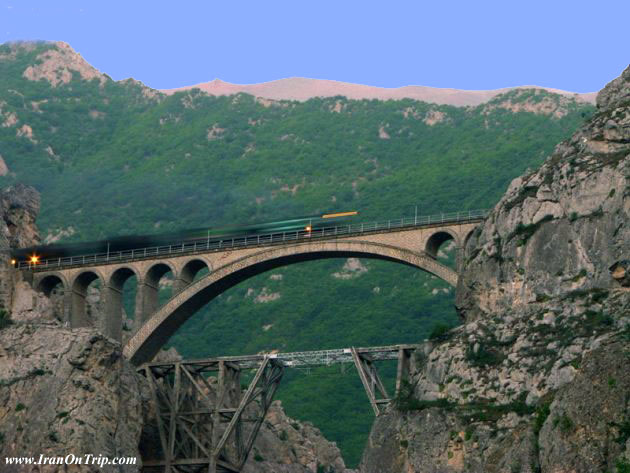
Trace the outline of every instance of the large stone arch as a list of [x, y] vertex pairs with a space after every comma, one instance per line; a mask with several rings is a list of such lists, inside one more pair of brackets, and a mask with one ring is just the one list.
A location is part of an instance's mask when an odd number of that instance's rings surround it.
[[363, 241], [315, 241], [289, 246], [278, 246], [248, 255], [217, 268], [206, 276], [175, 295], [146, 321], [124, 347], [124, 355], [136, 365], [151, 360], [161, 347], [180, 326], [199, 309], [224, 291], [249, 278], [266, 271], [290, 264], [311, 260], [338, 257], [350, 257], [373, 258], [397, 262], [422, 269], [444, 280], [453, 286], [457, 285], [457, 273], [423, 253], [389, 245]]
[[[92, 269], [78, 272], [72, 280], [70, 285], [72, 293], [71, 302], [71, 314], [70, 325], [73, 327], [83, 327], [92, 325], [96, 321], [89, 318], [86, 311], [86, 299], [88, 286], [95, 280], [99, 280], [101, 285], [101, 300], [105, 283], [105, 279], [99, 270]], [[102, 299], [100, 305], [102, 306]]]

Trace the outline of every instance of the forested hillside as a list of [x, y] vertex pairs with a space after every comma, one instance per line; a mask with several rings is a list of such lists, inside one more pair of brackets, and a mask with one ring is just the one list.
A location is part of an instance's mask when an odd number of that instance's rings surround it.
[[[594, 107], [539, 90], [516, 90], [477, 107], [458, 108], [413, 101], [352, 101], [341, 97], [294, 102], [261, 100], [244, 94], [215, 98], [195, 90], [165, 96], [132, 80], [116, 82], [92, 68], [66, 45], [48, 43], [0, 44], [0, 186], [7, 186], [17, 181], [35, 186], [42, 194], [40, 229], [48, 241], [98, 239], [108, 236], [275, 220], [336, 210], [359, 210], [364, 220], [412, 216], [417, 205], [420, 214], [493, 207], [511, 179], [530, 167], [535, 167], [592, 112]], [[441, 282], [415, 270], [383, 262], [350, 260], [307, 263], [261, 275], [225, 293], [192, 318], [170, 342], [186, 357], [257, 352], [263, 350], [301, 350], [414, 342], [427, 337], [436, 323], [456, 324], [452, 290]], [[280, 394], [289, 415], [314, 422], [328, 438], [338, 441], [350, 466], [357, 461], [373, 418], [355, 372], [336, 368], [289, 374]]]

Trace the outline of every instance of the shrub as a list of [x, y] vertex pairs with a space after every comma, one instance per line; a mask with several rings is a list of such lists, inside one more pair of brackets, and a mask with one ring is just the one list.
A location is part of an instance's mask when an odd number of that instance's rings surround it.
[[554, 216], [549, 214], [544, 216], [541, 220], [536, 223], [530, 224], [525, 225], [521, 223], [518, 224], [514, 232], [514, 236], [521, 236], [516, 246], [522, 246], [526, 244], [533, 234], [537, 231], [540, 226], [546, 222], [553, 220]]
[[479, 348], [475, 353], [473, 346], [469, 346], [466, 351], [466, 360], [470, 362], [473, 366], [477, 366], [481, 367], [486, 366], [496, 366], [502, 363], [505, 357], [502, 353], [495, 349], [484, 346], [484, 344], [480, 344]]
[[420, 400], [415, 397], [413, 387], [408, 381], [403, 381], [400, 390], [396, 397], [394, 399], [393, 404], [394, 408], [402, 412], [405, 412], [415, 410], [420, 411], [427, 408], [436, 407], [442, 408], [450, 410], [453, 406], [447, 399], [427, 400]]
[[2, 329], [12, 324], [9, 314], [5, 309], [0, 309], [0, 329]]
[[554, 427], [559, 427], [561, 431], [565, 434], [571, 432], [574, 428], [574, 424], [570, 417], [565, 413], [560, 416], [555, 418], [553, 423]]
[[625, 444], [630, 438], [630, 420], [627, 420], [621, 424], [616, 424], [619, 429], [619, 435], [615, 440], [621, 445], [625, 445]]
[[447, 335], [451, 328], [449, 325], [443, 323], [439, 323], [434, 325], [432, 330], [428, 338], [433, 341], [438, 341], [447, 339], [449, 335]]
[[539, 404], [536, 410], [536, 415], [534, 421], [534, 434], [538, 435], [550, 413], [550, 406], [553, 400], [552, 398], [548, 400], [544, 401]]
[[630, 473], [630, 463], [628, 460], [624, 459], [618, 459], [616, 463], [616, 473]]

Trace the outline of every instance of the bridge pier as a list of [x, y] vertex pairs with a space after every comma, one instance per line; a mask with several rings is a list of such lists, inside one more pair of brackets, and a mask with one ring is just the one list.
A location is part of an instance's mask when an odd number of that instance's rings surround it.
[[72, 328], [83, 327], [88, 327], [92, 325], [87, 313], [87, 303], [86, 301], [88, 284], [77, 287], [76, 286], [71, 289], [70, 316], [70, 325]]
[[[143, 458], [143, 472], [169, 472], [186, 471], [190, 468], [211, 473], [238, 473], [242, 470], [283, 374], [283, 365], [268, 357], [264, 357], [253, 364], [246, 359], [244, 364], [237, 361], [209, 360], [197, 362], [182, 362], [146, 365], [141, 371], [149, 381], [157, 430], [159, 435], [160, 451], [146, 452]], [[254, 377], [244, 394], [241, 389], [241, 370], [256, 369]], [[216, 383], [205, 376], [212, 372], [219, 372]]]
[[137, 284], [136, 300], [135, 305], [134, 328], [136, 332], [150, 317], [158, 308], [159, 287], [144, 280], [139, 280]]
[[464, 250], [463, 246], [457, 246], [455, 249], [455, 253], [456, 273], [461, 274], [463, 263]]
[[362, 353], [360, 355], [354, 347], [351, 350], [354, 363], [367, 395], [370, 403], [374, 411], [375, 416], [379, 416], [384, 410], [391, 400], [388, 396], [387, 392], [379, 376], [376, 368], [370, 355]]
[[123, 301], [122, 288], [115, 287], [111, 285], [102, 289], [101, 300], [102, 315], [99, 321], [99, 330], [107, 336], [120, 342], [122, 341], [122, 319]]
[[411, 376], [412, 372], [411, 358], [415, 350], [408, 348], [404, 347], [400, 347], [398, 355], [397, 375], [396, 380], [396, 397], [400, 394], [402, 387], [404, 383], [408, 382]]

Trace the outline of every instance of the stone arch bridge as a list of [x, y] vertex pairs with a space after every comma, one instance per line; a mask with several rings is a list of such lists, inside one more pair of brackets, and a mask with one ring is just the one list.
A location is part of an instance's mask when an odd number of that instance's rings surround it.
[[[123, 285], [134, 275], [137, 279], [133, 335], [124, 346], [124, 353], [135, 365], [150, 361], [172, 334], [199, 309], [224, 291], [253, 276], [278, 267], [310, 260], [339, 257], [371, 258], [397, 262], [419, 268], [456, 287], [458, 272], [438, 262], [437, 253], [443, 243], [452, 239], [457, 249], [457, 265], [459, 269], [459, 251], [478, 223], [483, 220], [486, 212], [480, 211], [390, 221], [382, 223], [360, 224], [318, 230], [280, 233], [227, 240], [177, 244], [166, 247], [141, 249], [104, 255], [91, 255], [44, 261], [34, 267], [22, 268], [33, 287], [49, 296], [53, 290], [63, 293], [60, 317], [74, 327], [96, 324], [108, 337], [122, 340]], [[96, 280], [100, 283], [99, 320], [90, 320], [86, 308], [87, 287]], [[172, 298], [159, 308], [158, 301], [159, 282], [169, 271], [173, 276]], [[208, 270], [206, 276], [196, 279], [200, 272]]]

